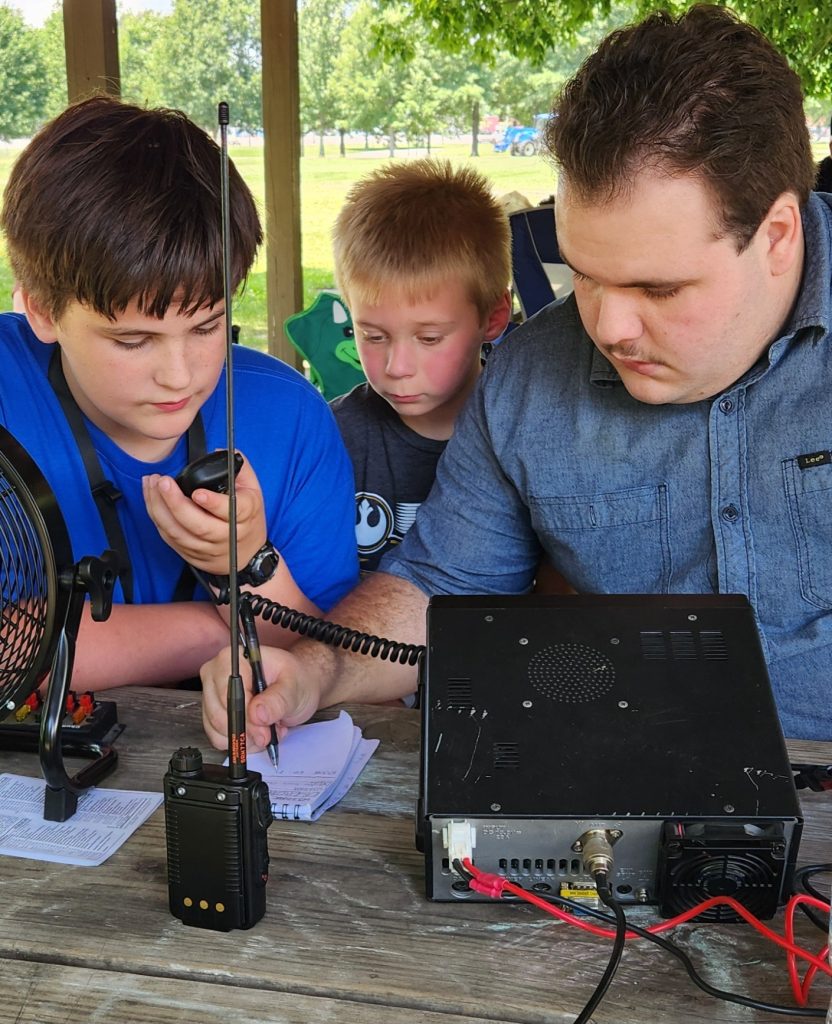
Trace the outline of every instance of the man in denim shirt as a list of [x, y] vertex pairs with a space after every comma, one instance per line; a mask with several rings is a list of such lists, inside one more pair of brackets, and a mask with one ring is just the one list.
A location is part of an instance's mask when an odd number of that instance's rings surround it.
[[[548, 128], [548, 145], [560, 169], [556, 205], [559, 249], [576, 276], [573, 296], [544, 310], [497, 347], [439, 465], [436, 485], [403, 544], [382, 562], [381, 571], [332, 610], [332, 618], [363, 630], [412, 642], [424, 641], [424, 613], [430, 593], [525, 593], [543, 552], [578, 591], [617, 593], [741, 593], [753, 603], [784, 730], [791, 737], [832, 737], [832, 491], [831, 198], [811, 193], [815, 175], [798, 78], [764, 36], [720, 7], [700, 6], [675, 19], [661, 13], [611, 35], [565, 88]], [[321, 706], [344, 700], [388, 699], [413, 689], [416, 672], [303, 642], [290, 654], [266, 652], [269, 691], [250, 705], [250, 736], [261, 747], [268, 739], [265, 723], [294, 724]], [[229, 669], [223, 658], [207, 665], [206, 728], [217, 745], [225, 743], [221, 700]]]

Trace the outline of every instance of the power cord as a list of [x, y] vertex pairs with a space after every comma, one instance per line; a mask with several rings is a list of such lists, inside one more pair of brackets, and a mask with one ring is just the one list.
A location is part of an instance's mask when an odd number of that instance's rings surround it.
[[627, 921], [622, 907], [613, 895], [606, 871], [599, 870], [593, 873], [599, 897], [613, 912], [615, 924], [615, 937], [608, 963], [597, 986], [576, 1020], [574, 1024], [588, 1024], [593, 1013], [605, 995], [619, 966], [625, 943], [627, 928]]
[[[818, 874], [832, 874], [832, 863], [825, 864], [807, 865], [796, 870], [794, 874], [793, 887], [795, 894], [801, 890], [814, 898], [824, 901], [829, 902], [829, 895], [825, 896], [808, 880]], [[810, 907], [800, 903], [800, 909], [817, 928], [823, 932], [827, 932], [828, 924]]]
[[[797, 906], [805, 903], [829, 913], [829, 901], [809, 895], [797, 894], [790, 899], [786, 912], [786, 937], [781, 936], [764, 925], [741, 904], [731, 897], [713, 897], [674, 918], [645, 930], [626, 922], [625, 938], [638, 936], [658, 945], [680, 960], [694, 984], [713, 997], [772, 1013], [824, 1018], [826, 1010], [805, 1007], [810, 984], [818, 970], [832, 976], [832, 968], [826, 959], [827, 949], [822, 949], [816, 957], [795, 944], [793, 933], [793, 916]], [[721, 902], [728, 905], [766, 937], [787, 950], [790, 978], [799, 1006], [795, 1007], [767, 1003], [715, 988], [699, 975], [689, 957], [671, 941], [659, 937], [658, 933], [685, 922]], [[511, 894], [553, 914], [561, 920], [600, 936], [618, 938], [620, 926], [618, 915], [611, 916], [581, 903], [551, 894], [531, 892], [503, 877], [478, 870], [469, 859], [460, 864], [473, 890], [496, 899]], [[801, 987], [794, 961], [798, 955], [810, 965]], [[615, 926], [614, 932], [593, 925], [581, 918], [591, 917]], [[588, 1021], [585, 1008], [579, 1021]], [[562, 908], [578, 912], [582, 917], [577, 917]], [[600, 1002], [593, 993], [594, 1007]]]
[[[681, 962], [692, 982], [703, 991], [715, 998], [771, 1013], [816, 1018], [824, 1018], [827, 1012], [823, 1009], [804, 1008], [767, 1003], [716, 988], [708, 983], [696, 970], [689, 956], [673, 942], [627, 921], [626, 926], [628, 931], [651, 942], [670, 953]], [[607, 914], [571, 900], [550, 894], [542, 894], [542, 899], [553, 904], [565, 907], [608, 923], [613, 924], [616, 919]]]

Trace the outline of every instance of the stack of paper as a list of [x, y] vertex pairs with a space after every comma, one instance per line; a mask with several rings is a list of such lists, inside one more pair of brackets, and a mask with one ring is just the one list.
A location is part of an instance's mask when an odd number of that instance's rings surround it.
[[0, 777], [0, 854], [82, 866], [98, 866], [117, 850], [162, 802], [162, 794], [91, 788], [79, 795], [77, 812], [65, 822], [44, 821], [43, 815], [45, 784], [44, 780], [3, 773]]
[[269, 788], [273, 814], [276, 819], [315, 820], [346, 794], [378, 745], [379, 740], [366, 740], [347, 712], [341, 711], [337, 719], [307, 724], [292, 728], [279, 745], [279, 764], [276, 772], [265, 752], [249, 755], [247, 767], [261, 773]]

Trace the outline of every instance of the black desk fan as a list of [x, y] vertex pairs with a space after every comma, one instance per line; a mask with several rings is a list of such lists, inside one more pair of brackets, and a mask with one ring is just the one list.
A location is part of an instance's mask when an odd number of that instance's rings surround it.
[[[103, 743], [62, 734], [77, 637], [85, 598], [89, 594], [93, 620], [105, 621], [111, 612], [113, 588], [118, 571], [117, 554], [107, 550], [100, 558], [86, 557], [74, 565], [67, 528], [52, 490], [31, 457], [10, 433], [0, 426], [0, 655], [0, 714], [7, 716], [23, 706], [49, 672], [48, 689], [41, 711], [38, 745], [42, 770], [46, 783], [44, 819], [64, 822], [76, 812], [78, 795], [115, 767], [118, 755], [107, 743], [121, 728], [111, 723]], [[23, 750], [33, 746], [31, 732], [11, 723], [0, 730], [0, 746]], [[63, 754], [93, 759], [70, 778], [63, 762]]]

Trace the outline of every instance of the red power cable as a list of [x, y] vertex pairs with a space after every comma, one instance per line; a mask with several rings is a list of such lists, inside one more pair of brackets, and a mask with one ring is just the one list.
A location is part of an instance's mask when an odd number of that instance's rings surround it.
[[[765, 937], [786, 950], [788, 974], [796, 1002], [805, 1007], [811, 985], [818, 970], [832, 977], [832, 967], [827, 959], [827, 946], [816, 956], [796, 944], [794, 940], [794, 914], [798, 905], [804, 904], [829, 913], [830, 908], [828, 903], [805, 894], [794, 894], [785, 907], [785, 937], [769, 928], [738, 901], [728, 896], [719, 896], [707, 899], [679, 915], [645, 929], [650, 934], [658, 934], [688, 921], [714, 906], [721, 905], [728, 906]], [[615, 932], [582, 920], [502, 877], [477, 869], [469, 859], [465, 858], [461, 865], [472, 877], [468, 883], [473, 890], [498, 900], [503, 892], [508, 892], [574, 926], [604, 938], [615, 938]], [[802, 983], [798, 975], [797, 958], [807, 960], [809, 965]], [[632, 939], [641, 937], [627, 930], [625, 938]]]

